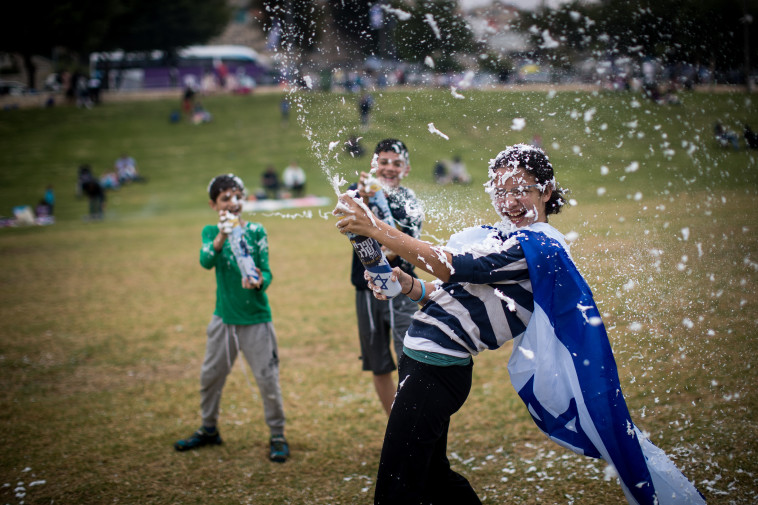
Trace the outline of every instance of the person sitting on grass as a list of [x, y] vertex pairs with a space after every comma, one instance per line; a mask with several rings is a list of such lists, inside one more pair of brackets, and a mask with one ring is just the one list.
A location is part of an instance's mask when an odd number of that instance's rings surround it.
[[119, 186], [132, 182], [146, 182], [146, 179], [139, 174], [136, 163], [134, 158], [123, 152], [114, 163], [114, 171], [118, 179]]
[[[482, 504], [468, 480], [453, 470], [446, 455], [448, 431], [452, 415], [464, 405], [472, 385], [473, 356], [486, 349], [496, 350], [513, 338], [513, 350], [508, 366], [511, 381], [538, 427], [555, 442], [577, 453], [606, 460], [615, 470], [629, 503], [647, 505], [704, 504], [705, 500], [659, 448], [655, 447], [632, 422], [620, 387], [617, 369], [603, 323], [589, 287], [569, 255], [565, 237], [548, 223], [548, 216], [560, 212], [566, 201], [547, 156], [540, 148], [519, 144], [501, 151], [489, 164], [487, 190], [501, 221], [492, 226], [474, 227], [454, 235], [446, 247], [437, 247], [402, 233], [375, 217], [351, 192], [341, 195], [334, 213], [342, 217], [336, 225], [341, 232], [368, 236], [438, 279], [435, 283], [423, 281], [396, 267], [393, 272], [407, 298], [422, 304], [405, 335], [398, 387], [388, 421], [378, 469], [374, 505], [427, 503]], [[376, 298], [386, 298], [371, 282]]]
[[296, 198], [302, 197], [306, 186], [306, 174], [303, 168], [299, 166], [297, 160], [292, 160], [290, 164], [284, 169], [282, 177], [282, 182], [285, 189], [290, 192]]
[[266, 168], [261, 177], [261, 182], [264, 192], [264, 197], [271, 199], [278, 199], [279, 197], [280, 183], [279, 178], [273, 165], [269, 164]]
[[[206, 225], [202, 232], [202, 246], [200, 250], [200, 265], [207, 269], [214, 269], [217, 284], [215, 310], [207, 329], [207, 342], [205, 358], [201, 370], [201, 398], [202, 426], [189, 438], [177, 441], [174, 446], [180, 452], [208, 445], [220, 445], [222, 441], [217, 427], [222, 389], [239, 352], [243, 353], [252, 370], [261, 394], [265, 419], [270, 431], [270, 461], [285, 462], [289, 456], [289, 447], [284, 435], [285, 417], [279, 379], [279, 363], [276, 337], [266, 291], [272, 280], [272, 274], [269, 267], [267, 233], [261, 224], [243, 221], [240, 217], [246, 190], [241, 179], [231, 174], [216, 176], [209, 185], [210, 207], [218, 214], [218, 225]], [[243, 226], [245, 240], [256, 266], [258, 281], [252, 282], [242, 276], [228, 239], [235, 225]]]
[[725, 127], [719, 122], [714, 123], [714, 135], [717, 141], [721, 147], [728, 147], [730, 144], [735, 151], [739, 150], [739, 140], [737, 134]]

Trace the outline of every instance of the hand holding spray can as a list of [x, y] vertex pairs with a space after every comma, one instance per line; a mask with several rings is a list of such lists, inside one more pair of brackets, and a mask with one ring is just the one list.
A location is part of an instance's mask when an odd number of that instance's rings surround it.
[[[364, 267], [371, 277], [373, 283], [381, 289], [382, 294], [389, 298], [393, 298], [402, 292], [399, 281], [390, 279], [392, 269], [378, 241], [365, 236], [348, 233], [348, 237]], [[370, 203], [377, 205], [383, 214], [383, 220], [394, 226], [394, 222], [383, 190], [379, 189], [370, 199]]]
[[244, 236], [244, 229], [240, 222], [239, 217], [227, 212], [226, 220], [232, 223], [232, 229], [228, 239], [241, 274], [243, 278], [254, 284], [259, 282], [259, 276], [248, 245]]

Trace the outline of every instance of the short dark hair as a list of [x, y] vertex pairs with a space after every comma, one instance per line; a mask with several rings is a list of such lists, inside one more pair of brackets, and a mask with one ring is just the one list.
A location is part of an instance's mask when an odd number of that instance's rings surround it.
[[410, 164], [408, 150], [405, 144], [400, 140], [392, 138], [388, 138], [377, 143], [374, 153], [377, 155], [382, 152], [394, 152], [401, 156], [405, 160], [406, 164]]
[[521, 168], [534, 177], [539, 185], [550, 185], [552, 189], [552, 194], [546, 205], [546, 215], [557, 214], [567, 202], [564, 189], [559, 187], [555, 179], [553, 167], [544, 151], [537, 147], [524, 144], [517, 144], [508, 147], [490, 161], [489, 170], [490, 179], [494, 177], [494, 171], [504, 167]]
[[208, 193], [211, 200], [215, 202], [220, 193], [229, 189], [236, 188], [245, 193], [245, 189], [243, 181], [237, 176], [231, 173], [220, 175], [211, 180], [208, 186]]

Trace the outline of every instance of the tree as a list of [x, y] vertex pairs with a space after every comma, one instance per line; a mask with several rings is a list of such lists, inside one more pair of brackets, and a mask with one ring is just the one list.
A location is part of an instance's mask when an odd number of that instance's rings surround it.
[[406, 11], [410, 14], [410, 18], [400, 21], [395, 32], [395, 40], [398, 56], [401, 60], [413, 62], [425, 61], [427, 56], [432, 58], [438, 71], [457, 70], [459, 65], [455, 57], [458, 52], [470, 52], [474, 49], [473, 36], [469, 26], [458, 13], [458, 5], [456, 0], [423, 0], [416, 2], [410, 9], [403, 3], [398, 3], [397, 8]]
[[30, 81], [30, 87], [34, 86], [34, 67], [30, 58], [35, 55], [50, 56], [54, 48], [62, 48], [84, 57], [90, 52], [117, 49], [132, 51], [162, 50], [169, 54], [184, 46], [204, 42], [221, 31], [227, 24], [230, 14], [226, 0], [173, 0], [169, 2], [146, 0], [43, 0], [39, 2], [14, 2], [8, 13], [0, 18], [0, 50], [22, 54]]
[[180, 48], [203, 42], [220, 33], [230, 20], [231, 12], [225, 0], [173, 0], [169, 2], [157, 2], [153, 0], [123, 0], [126, 7], [121, 14], [112, 19], [108, 32], [100, 42], [100, 50], [121, 49], [127, 51], [142, 51], [161, 50], [170, 55]]
[[315, 49], [323, 22], [324, 12], [322, 3], [309, 0], [252, 0], [251, 4], [254, 8], [262, 13], [262, 23], [264, 32], [269, 35], [269, 44], [275, 48], [281, 45], [286, 48], [309, 51]]
[[[372, 7], [371, 2], [360, 0], [346, 0], [339, 2], [332, 2], [331, 11], [334, 24], [342, 36], [357, 47], [360, 53], [365, 55], [376, 54], [379, 50], [380, 29], [372, 26], [370, 17]], [[387, 14], [380, 11], [383, 21], [387, 22]], [[382, 2], [376, 2], [378, 6]]]
[[[543, 9], [523, 17], [519, 28], [531, 33], [535, 44], [542, 47], [543, 53], [567, 51], [578, 53], [590, 51], [615, 57], [628, 56], [636, 59], [653, 58], [663, 64], [686, 63], [710, 65], [715, 71], [739, 68], [747, 58], [756, 62], [758, 38], [750, 35], [751, 22], [758, 14], [758, 0], [637, 0], [633, 2], [626, 0], [602, 0], [594, 3], [573, 2], [554, 9]], [[554, 48], [544, 42], [547, 34], [558, 43]]]
[[32, 61], [32, 55], [50, 56], [55, 47], [64, 47], [75, 52], [84, 52], [95, 49], [99, 41], [107, 31], [110, 22], [123, 8], [120, 0], [93, 0], [61, 1], [43, 0], [39, 2], [14, 2], [9, 5], [6, 12], [0, 18], [0, 50], [21, 55], [27, 72], [29, 88], [34, 88], [36, 69]]

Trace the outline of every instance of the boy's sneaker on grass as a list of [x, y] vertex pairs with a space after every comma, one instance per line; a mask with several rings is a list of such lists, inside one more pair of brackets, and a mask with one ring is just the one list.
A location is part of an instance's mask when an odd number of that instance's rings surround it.
[[275, 462], [282, 463], [288, 459], [289, 455], [289, 447], [284, 435], [273, 435], [270, 440], [270, 460]]
[[209, 431], [204, 427], [200, 427], [193, 435], [188, 438], [177, 441], [174, 446], [177, 451], [185, 451], [195, 449], [207, 445], [222, 445], [222, 440], [218, 430]]

